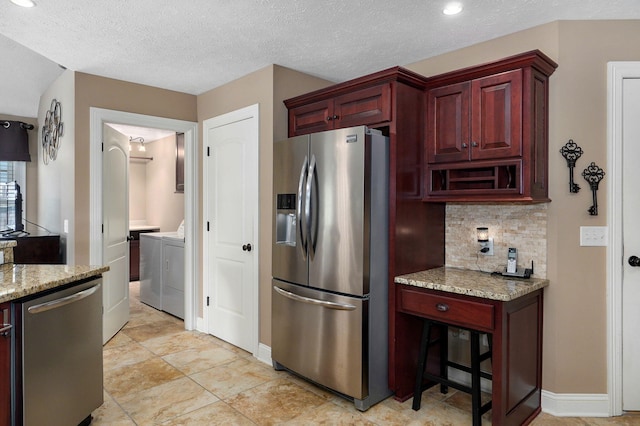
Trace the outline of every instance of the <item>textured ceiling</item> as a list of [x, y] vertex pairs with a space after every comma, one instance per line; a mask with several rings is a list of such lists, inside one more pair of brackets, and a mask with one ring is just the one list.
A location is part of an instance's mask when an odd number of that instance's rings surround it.
[[337, 82], [346, 80], [395, 65], [403, 65], [547, 22], [569, 19], [640, 19], [640, 0], [462, 0], [465, 10], [458, 16], [444, 16], [441, 10], [446, 1], [422, 0], [190, 0], [186, 1], [166, 0], [35, 0], [38, 6], [28, 9], [18, 7], [6, 0], [0, 0], [0, 113], [36, 117], [39, 94], [63, 71], [56, 64], [77, 71], [159, 87], [197, 95], [268, 65], [277, 64]]

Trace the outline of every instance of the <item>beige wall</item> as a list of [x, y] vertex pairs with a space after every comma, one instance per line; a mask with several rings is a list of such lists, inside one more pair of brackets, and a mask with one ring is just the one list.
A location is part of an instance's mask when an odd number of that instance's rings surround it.
[[[37, 217], [36, 222], [52, 232], [61, 234], [61, 245], [64, 259], [70, 264], [74, 264], [76, 230], [72, 228], [75, 218], [74, 200], [75, 196], [74, 187], [76, 181], [85, 181], [84, 177], [77, 180], [74, 168], [76, 140], [75, 127], [75, 100], [74, 96], [75, 74], [67, 69], [41, 96], [38, 111], [38, 123], [44, 123], [47, 112], [51, 106], [52, 100], [55, 99], [61, 103], [61, 120], [63, 124], [63, 132], [59, 139], [59, 147], [56, 159], [44, 164], [41, 149], [37, 151], [37, 167], [38, 173], [37, 188]], [[66, 219], [69, 223], [69, 234], [64, 234], [63, 229], [63, 223]], [[38, 135], [42, 138], [42, 128], [39, 128]]]
[[[37, 118], [24, 117], [5, 114], [0, 114], [0, 121], [8, 120], [13, 121], [20, 121], [34, 126], [34, 129], [28, 131], [29, 151], [31, 158], [31, 162], [26, 162], [26, 188], [22, 188], [22, 192], [24, 197], [23, 217], [34, 223], [37, 219], [38, 171], [38, 165], [40, 150], [39, 127]], [[30, 225], [28, 223], [25, 228], [29, 230]]]
[[176, 137], [173, 135], [146, 145], [147, 149], [145, 156], [153, 157], [153, 161], [146, 161], [146, 203], [148, 207], [146, 211], [146, 219], [148, 224], [160, 226], [161, 232], [175, 232], [184, 218], [184, 193], [177, 193], [175, 189], [176, 143]]
[[[409, 65], [410, 69], [425, 75], [432, 75], [497, 59], [532, 49], [539, 49], [556, 61], [560, 66], [550, 80], [549, 193], [551, 200], [547, 213], [547, 275], [551, 283], [545, 294], [543, 388], [556, 393], [587, 393], [602, 394], [607, 392], [606, 325], [606, 249], [602, 247], [579, 247], [579, 226], [606, 226], [606, 176], [598, 193], [600, 215], [593, 217], [586, 212], [591, 203], [591, 194], [580, 174], [591, 160], [606, 169], [606, 62], [616, 60], [640, 60], [640, 45], [636, 42], [640, 29], [640, 21], [561, 21], [541, 26]], [[568, 168], [558, 150], [571, 138], [583, 148], [584, 154], [577, 164], [575, 176], [582, 189], [578, 194], [568, 194]], [[473, 218], [473, 206], [469, 206], [468, 214]]]
[[196, 96], [82, 73], [75, 73], [75, 164], [68, 170], [75, 171], [75, 223], [71, 224], [75, 233], [75, 264], [89, 264], [90, 184], [89, 180], [90, 172], [90, 107], [94, 107], [147, 115], [195, 122], [197, 118], [196, 109]]
[[[272, 149], [274, 138], [286, 138], [287, 113], [282, 101], [287, 98], [311, 91], [321, 87], [325, 87], [332, 83], [275, 65], [271, 65], [225, 85], [198, 96], [198, 111], [199, 133], [202, 134], [202, 124], [204, 120], [255, 104], [259, 104], [259, 228], [259, 285], [260, 289], [259, 312], [259, 328], [260, 342], [269, 346], [271, 342], [271, 251], [272, 163]], [[202, 188], [202, 163], [200, 163], [199, 187]], [[202, 211], [202, 197], [199, 197], [200, 201], [199, 211]], [[202, 152], [202, 137], [200, 143], [200, 152]], [[202, 282], [199, 294], [203, 294]], [[208, 263], [200, 261], [200, 265]], [[201, 309], [198, 315], [202, 316]]]
[[129, 221], [132, 222], [144, 223], [149, 224], [147, 221], [147, 182], [146, 177], [147, 161], [143, 160], [130, 160], [129, 165]]

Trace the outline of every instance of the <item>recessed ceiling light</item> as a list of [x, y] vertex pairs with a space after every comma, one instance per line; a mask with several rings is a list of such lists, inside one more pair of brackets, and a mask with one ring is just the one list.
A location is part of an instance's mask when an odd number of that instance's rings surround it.
[[35, 5], [35, 3], [31, 0], [9, 0], [13, 3], [19, 6], [27, 8], [34, 7]]
[[446, 15], [455, 15], [461, 12], [462, 10], [462, 4], [457, 2], [454, 2], [447, 4], [442, 12]]

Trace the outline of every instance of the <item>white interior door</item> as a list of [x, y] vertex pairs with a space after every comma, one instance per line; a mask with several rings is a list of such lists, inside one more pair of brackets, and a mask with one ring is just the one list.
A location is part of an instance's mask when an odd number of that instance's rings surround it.
[[103, 275], [103, 343], [105, 343], [121, 329], [129, 319], [129, 243], [127, 239], [129, 233], [128, 156], [128, 141], [126, 137], [108, 126], [104, 125], [103, 130], [104, 143], [103, 158], [103, 244], [104, 262], [111, 269]]
[[640, 332], [640, 280], [640, 266], [632, 266], [629, 260], [634, 256], [640, 257], [640, 224], [638, 220], [640, 209], [640, 193], [637, 186], [640, 181], [640, 115], [640, 74], [637, 78], [627, 78], [623, 80], [622, 97], [622, 141], [623, 183], [622, 187], [623, 219], [623, 248], [622, 321], [622, 346], [623, 350], [622, 373], [622, 380], [623, 390], [622, 395], [623, 411], [640, 411]]
[[204, 246], [204, 285], [208, 303], [207, 314], [210, 333], [230, 343], [253, 353], [257, 353], [257, 321], [258, 275], [257, 271], [258, 257], [257, 251], [258, 243], [258, 105], [250, 107], [204, 121], [204, 218], [205, 225]]

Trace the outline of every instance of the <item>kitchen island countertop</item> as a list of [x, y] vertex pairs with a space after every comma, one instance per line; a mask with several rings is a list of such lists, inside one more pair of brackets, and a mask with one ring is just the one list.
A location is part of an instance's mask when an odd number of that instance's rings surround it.
[[32, 265], [6, 263], [0, 266], [0, 303], [14, 300], [33, 295], [43, 291], [54, 289], [61, 286], [88, 278], [100, 275], [109, 270], [109, 266], [96, 266], [78, 265], [74, 266], [64, 265]]
[[440, 267], [432, 269], [395, 277], [396, 283], [446, 292], [502, 301], [508, 301], [513, 300], [549, 285], [548, 279], [535, 278], [523, 279], [508, 277], [477, 271], [448, 267]]

